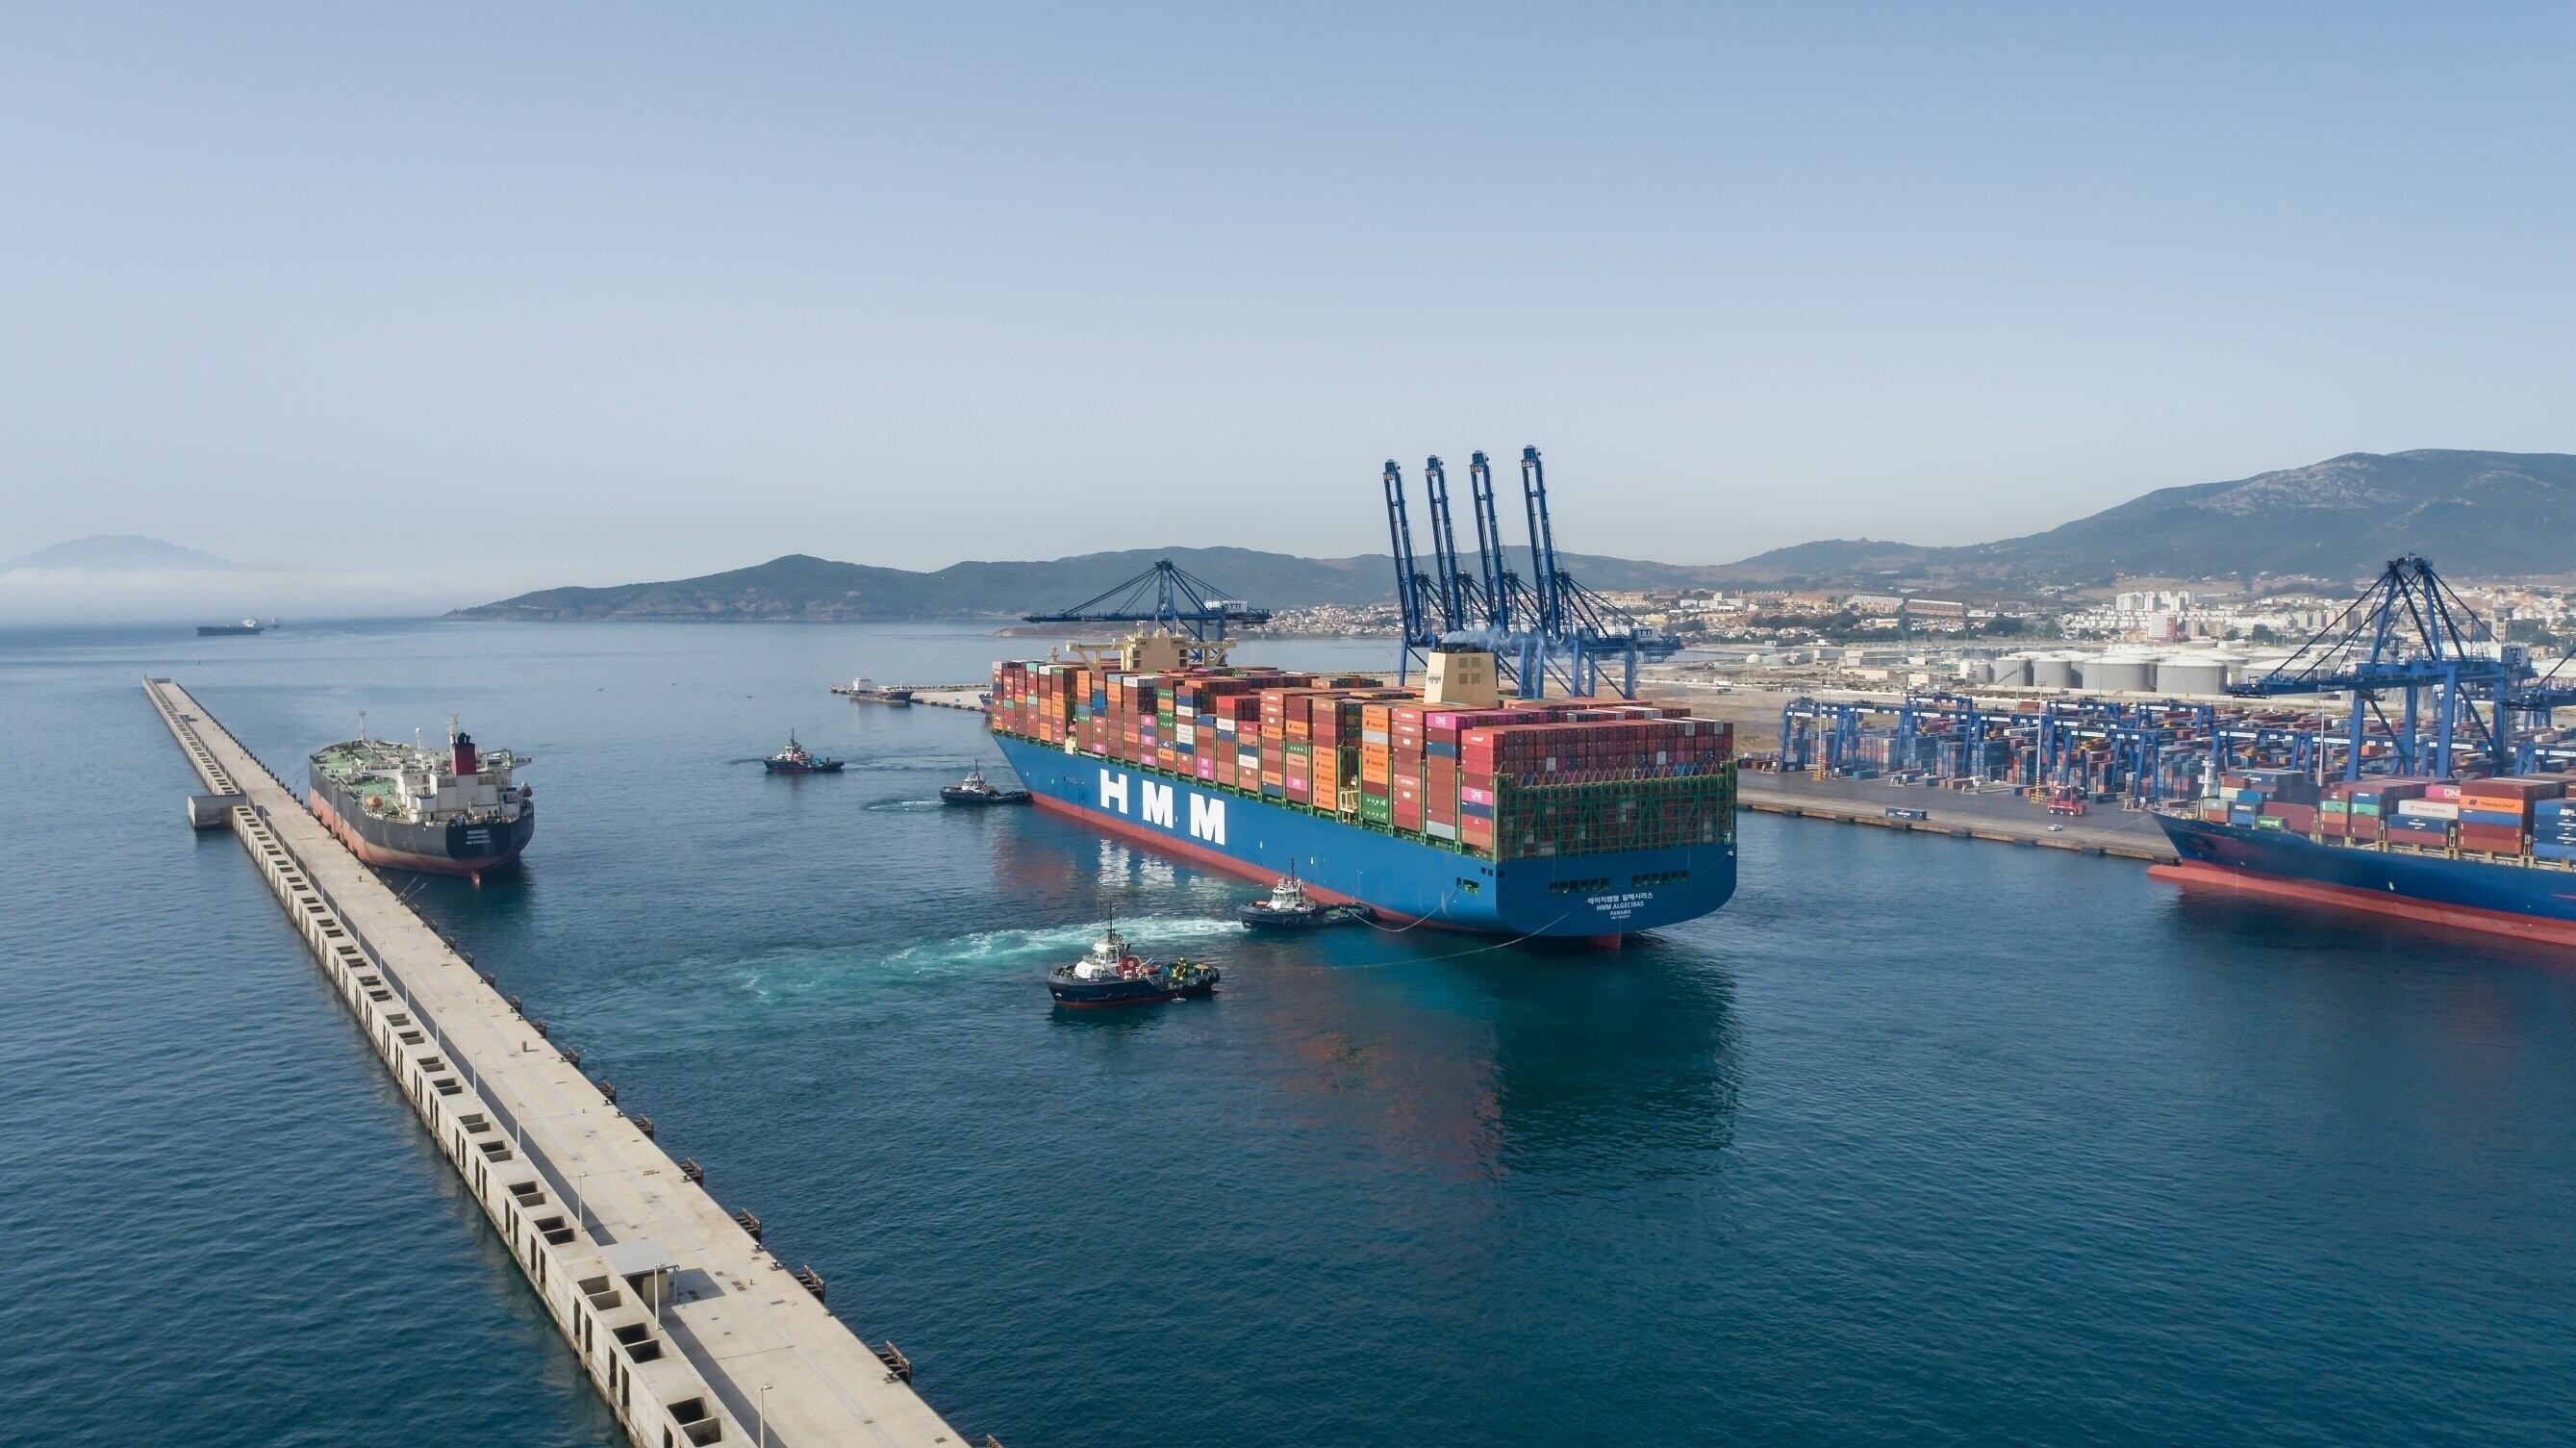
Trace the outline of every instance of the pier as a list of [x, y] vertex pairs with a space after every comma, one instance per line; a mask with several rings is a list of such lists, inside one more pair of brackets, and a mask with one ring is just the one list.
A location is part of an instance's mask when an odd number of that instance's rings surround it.
[[[1807, 776], [1746, 772], [1739, 776], [1739, 799], [1745, 810], [1938, 836], [2035, 847], [2163, 863], [2177, 859], [2177, 854], [2151, 819], [2142, 812], [2111, 810], [2070, 817], [2048, 817], [2015, 795], [1985, 794], [1893, 787], [1877, 781], [1816, 780]], [[1887, 815], [1888, 807], [1923, 811], [1928, 818], [1910, 819]]]
[[[909, 704], [982, 713], [986, 707], [983, 697], [989, 685], [980, 683], [953, 684], [881, 685], [886, 690], [906, 690], [910, 692]], [[849, 686], [833, 684], [828, 691], [834, 695], [851, 698], [855, 702], [888, 702], [855, 691]]]
[[791, 1268], [762, 1248], [757, 1217], [728, 1213], [706, 1189], [696, 1162], [675, 1160], [655, 1142], [650, 1121], [619, 1108], [612, 1086], [589, 1078], [481, 974], [306, 812], [297, 798], [175, 682], [147, 678], [144, 688], [206, 790], [187, 801], [190, 823], [234, 832], [301, 934], [327, 979], [494, 1230], [628, 1437], [641, 1448], [733, 1443], [800, 1448], [957, 1448], [967, 1442], [911, 1389], [912, 1365], [891, 1343], [871, 1349], [825, 1305], [826, 1282], [809, 1267]]

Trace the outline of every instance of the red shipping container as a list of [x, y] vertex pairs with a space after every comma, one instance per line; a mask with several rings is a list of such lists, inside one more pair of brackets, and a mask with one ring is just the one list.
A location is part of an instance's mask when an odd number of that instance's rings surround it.
[[2459, 786], [2459, 793], [2463, 802], [2473, 799], [2498, 799], [2522, 801], [2560, 797], [2564, 792], [2563, 782], [2554, 778], [2508, 777], [2464, 781]]
[[2305, 834], [2315, 831], [2318, 819], [2318, 811], [2315, 806], [2278, 802], [2265, 804], [2260, 814], [2280, 819], [2287, 831]]

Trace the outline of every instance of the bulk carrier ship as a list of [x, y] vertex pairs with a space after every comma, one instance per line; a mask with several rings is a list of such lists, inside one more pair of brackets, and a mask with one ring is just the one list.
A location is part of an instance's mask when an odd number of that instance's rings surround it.
[[531, 790], [513, 781], [513, 770], [532, 761], [505, 751], [482, 753], [469, 735], [451, 728], [449, 748], [445, 753], [364, 737], [329, 746], [310, 757], [308, 809], [362, 860], [371, 865], [476, 878], [516, 860], [532, 839], [535, 817]]
[[2150, 866], [2149, 875], [2189, 887], [2347, 909], [2441, 928], [2576, 947], [2576, 798], [2568, 797], [2569, 776], [2547, 775], [2464, 780], [2381, 778], [2337, 782], [2320, 789], [2311, 777], [2293, 770], [2251, 770], [2225, 776], [2216, 791], [2187, 812], [2154, 816], [2180, 856], [2176, 864]]
[[1041, 808], [1265, 884], [1292, 871], [1318, 900], [1371, 906], [1381, 918], [1524, 937], [1586, 938], [1602, 943], [1715, 912], [1736, 884], [1736, 778], [1731, 726], [1629, 699], [1500, 700], [1493, 654], [1459, 647], [1433, 652], [1422, 690], [1385, 689], [1374, 679], [1184, 665], [1182, 640], [1148, 634], [1087, 662], [1004, 662], [994, 665], [988, 722], [993, 738]]

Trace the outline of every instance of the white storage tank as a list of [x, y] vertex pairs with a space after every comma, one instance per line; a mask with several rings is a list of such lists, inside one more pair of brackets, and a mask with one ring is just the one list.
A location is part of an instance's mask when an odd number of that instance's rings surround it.
[[2241, 682], [2260, 678], [2289, 664], [2293, 655], [2286, 653], [2266, 653], [2246, 658], [2232, 670], [2234, 680]]
[[2077, 678], [2075, 656], [2067, 654], [2051, 654], [2033, 658], [2029, 662], [2030, 671], [2029, 680], [2030, 686], [2036, 688], [2071, 689], [2076, 686]]
[[2158, 687], [2164, 693], [2189, 696], [2212, 696], [2221, 694], [2229, 681], [2227, 657], [2215, 653], [2194, 651], [2172, 654], [2161, 661], [2158, 668]]
[[2098, 656], [2086, 662], [2081, 671], [2084, 688], [2096, 692], [2150, 692], [2156, 687], [2156, 670], [2154, 660], [2143, 655], [2112, 653]]

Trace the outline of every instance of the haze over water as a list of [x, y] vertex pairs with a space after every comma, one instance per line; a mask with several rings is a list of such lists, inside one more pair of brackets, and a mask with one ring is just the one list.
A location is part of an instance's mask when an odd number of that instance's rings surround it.
[[[1736, 903], [1616, 956], [1525, 953], [1424, 931], [1256, 943], [1223, 922], [1253, 886], [1158, 859], [1033, 812], [943, 813], [934, 792], [990, 753], [971, 714], [848, 705], [821, 692], [835, 678], [975, 679], [1008, 643], [966, 628], [369, 625], [200, 641], [174, 630], [0, 634], [0, 794], [17, 848], [0, 886], [0, 1220], [15, 1310], [0, 1317], [0, 1395], [14, 1432], [81, 1444], [612, 1443], [613, 1428], [228, 837], [191, 838], [178, 809], [194, 782], [136, 685], [170, 673], [290, 782], [320, 743], [462, 722], [486, 745], [530, 752], [541, 824], [524, 873], [485, 884], [411, 881], [407, 890], [734, 1205], [758, 1211], [781, 1260], [816, 1266], [853, 1327], [914, 1357], [922, 1392], [963, 1430], [1024, 1448], [1083, 1443], [2559, 1443], [2576, 1409], [2576, 970], [2561, 958], [2184, 899], [2125, 863], [1748, 816]], [[1111, 911], [1150, 948], [1214, 956], [1228, 975], [1217, 1001], [1084, 1018], [1051, 1012], [1036, 978]], [[783, 781], [756, 766], [791, 728], [850, 772]], [[1375, 648], [1279, 643], [1255, 661], [1378, 665]]]

